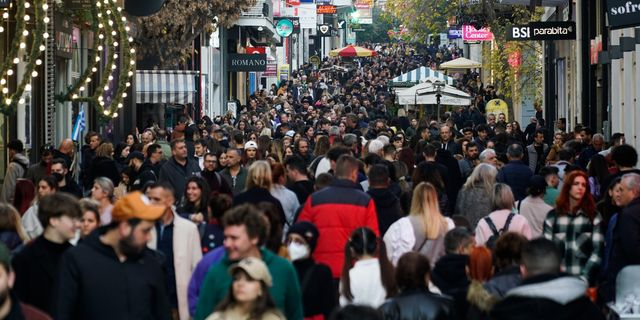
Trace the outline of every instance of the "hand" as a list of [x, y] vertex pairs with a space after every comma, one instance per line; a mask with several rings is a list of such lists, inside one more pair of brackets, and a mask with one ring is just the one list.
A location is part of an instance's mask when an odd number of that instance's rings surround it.
[[195, 223], [200, 223], [204, 221], [204, 217], [202, 213], [196, 213], [191, 215], [191, 221], [193, 221]]

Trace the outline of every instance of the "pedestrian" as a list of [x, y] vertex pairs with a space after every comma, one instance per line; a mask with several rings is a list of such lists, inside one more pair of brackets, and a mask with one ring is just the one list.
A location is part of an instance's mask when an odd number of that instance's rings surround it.
[[[162, 266], [165, 271], [165, 282], [173, 319], [189, 320], [189, 310], [187, 296], [188, 284], [194, 269], [202, 256], [200, 244], [200, 236], [197, 225], [182, 217], [174, 211], [173, 206], [174, 200], [172, 187], [165, 182], [150, 185], [146, 191], [146, 195], [152, 204], [166, 207], [163, 215], [155, 222], [155, 226], [151, 233], [151, 238], [147, 246], [162, 253], [165, 258]], [[187, 193], [190, 187], [188, 185]]]
[[321, 263], [316, 263], [312, 257], [312, 254], [315, 249], [319, 235], [319, 231], [312, 223], [303, 221], [294, 224], [290, 227], [287, 237], [287, 246], [289, 257], [296, 270], [301, 287], [304, 315], [305, 318], [311, 318], [315, 316], [323, 316], [327, 320], [336, 305], [336, 301], [332, 281], [332, 276], [330, 268], [326, 265]]
[[522, 200], [517, 202], [515, 205], [519, 214], [527, 219], [528, 222], [531, 229], [531, 237], [534, 238], [540, 237], [542, 233], [544, 222], [549, 211], [550, 211], [554, 208], [547, 204], [543, 199], [547, 185], [545, 179], [539, 175], [535, 175], [531, 178], [528, 190], [528, 196]]
[[35, 185], [44, 177], [51, 174], [51, 166], [53, 158], [53, 151], [56, 149], [50, 144], [45, 144], [40, 147], [40, 161], [37, 163], [30, 166], [25, 174], [25, 178], [31, 180]]
[[493, 250], [494, 262], [494, 272], [491, 278], [483, 286], [488, 293], [498, 298], [502, 299], [508, 291], [519, 285], [522, 279], [520, 271], [522, 249], [528, 241], [523, 235], [515, 232], [506, 232], [497, 239]]
[[78, 246], [65, 253], [60, 264], [60, 277], [56, 295], [57, 309], [54, 319], [128, 319], [137, 317], [148, 319], [172, 319], [164, 281], [165, 277], [158, 254], [147, 248], [155, 221], [161, 217], [166, 210], [165, 206], [152, 205], [147, 197], [136, 191], [129, 194], [117, 201], [112, 211], [112, 220], [108, 225], [102, 226], [83, 240]]
[[248, 172], [245, 191], [235, 196], [233, 200], [234, 207], [246, 203], [257, 205], [262, 202], [268, 202], [274, 205], [277, 209], [280, 216], [281, 223], [285, 223], [287, 221], [283, 207], [280, 201], [269, 192], [273, 186], [273, 177], [270, 164], [264, 160], [258, 160], [249, 167]]
[[551, 320], [578, 319], [605, 319], [602, 313], [589, 299], [585, 294], [587, 287], [587, 283], [579, 278], [561, 273], [562, 253], [552, 241], [542, 238], [537, 238], [524, 245], [522, 252], [521, 270], [524, 279], [520, 285], [508, 292], [504, 299], [495, 305], [490, 314], [490, 318], [495, 320], [510, 319], [547, 319]]
[[462, 318], [475, 320], [487, 318], [487, 314], [498, 300], [496, 297], [487, 292], [484, 288], [485, 283], [492, 277], [494, 272], [492, 252], [486, 246], [477, 246], [472, 249], [469, 255], [468, 267], [468, 276], [470, 283], [466, 296], [467, 308], [456, 311], [460, 312]]
[[273, 183], [270, 191], [272, 196], [278, 199], [284, 211], [284, 218], [287, 219], [283, 221], [284, 225], [284, 233], [286, 233], [289, 227], [293, 224], [296, 217], [296, 214], [300, 206], [300, 203], [295, 193], [284, 186], [286, 182], [285, 170], [283, 165], [279, 163], [271, 164], [272, 178]]
[[492, 211], [490, 201], [486, 201], [491, 195], [498, 171], [494, 166], [484, 163], [482, 163], [475, 167], [471, 174], [459, 192], [455, 208], [454, 215], [466, 217], [470, 222], [473, 229], [475, 229], [479, 221], [489, 214]]
[[96, 178], [101, 177], [105, 177], [109, 179], [113, 185], [117, 185], [120, 180], [120, 174], [116, 163], [113, 157], [114, 149], [112, 143], [106, 142], [98, 146], [95, 151], [95, 155], [92, 159], [87, 172], [87, 181], [95, 181]]
[[380, 233], [384, 235], [392, 224], [402, 217], [403, 211], [401, 207], [399, 198], [394, 193], [389, 190], [390, 181], [390, 177], [388, 166], [383, 164], [377, 164], [370, 167], [368, 171], [368, 180], [369, 184], [367, 193], [373, 200], [376, 206], [376, 212], [378, 216], [378, 221]]
[[[179, 215], [191, 221], [200, 227], [200, 224], [206, 223], [208, 212], [207, 206], [209, 201], [211, 192], [210, 191], [207, 183], [203, 178], [196, 176], [192, 176], [187, 180], [185, 189], [184, 190], [184, 195], [177, 211]], [[164, 181], [163, 185], [173, 187]]]
[[438, 205], [436, 188], [431, 184], [427, 182], [422, 182], [414, 188], [411, 208], [409, 216], [401, 218], [392, 225], [384, 236], [384, 241], [387, 246], [390, 260], [395, 264], [404, 253], [411, 251], [416, 251], [428, 257], [431, 263], [435, 264], [438, 259], [445, 255], [445, 250], [444, 239], [447, 232], [455, 227], [453, 221], [449, 218], [442, 215]]
[[350, 235], [350, 239], [345, 246], [345, 253], [344, 262], [340, 284], [340, 305], [353, 304], [367, 305], [376, 308], [380, 306], [387, 298], [393, 297], [396, 293], [397, 289], [394, 277], [394, 270], [393, 266], [387, 257], [384, 242], [379, 239], [373, 231], [365, 227], [354, 230]]
[[99, 205], [96, 201], [90, 199], [84, 198], [79, 201], [80, 206], [82, 213], [81, 219], [80, 234], [81, 239], [84, 239], [100, 226], [100, 222]]
[[51, 317], [35, 307], [25, 303], [20, 300], [15, 292], [14, 286], [15, 272], [12, 267], [11, 262], [12, 253], [4, 244], [0, 244], [0, 297], [4, 297], [0, 303], [0, 318], [5, 319], [17, 319], [40, 320], [51, 320]]
[[372, 230], [375, 234], [379, 234], [377, 216], [374, 202], [371, 197], [359, 189], [358, 178], [359, 161], [350, 155], [341, 155], [335, 163], [335, 179], [325, 188], [310, 195], [300, 213], [298, 221], [307, 221], [315, 224], [319, 230], [320, 235], [314, 257], [317, 262], [326, 264], [331, 268], [334, 279], [339, 279], [342, 273], [342, 267], [344, 263], [344, 254], [336, 248], [344, 248], [349, 236], [355, 229], [365, 226]]
[[55, 193], [42, 197], [39, 202], [38, 215], [41, 224], [44, 228], [44, 232], [17, 254], [12, 261], [13, 269], [16, 275], [14, 288], [19, 300], [32, 305], [57, 319], [56, 314], [56, 303], [61, 294], [56, 291], [54, 286], [60, 279], [59, 271], [61, 256], [73, 246], [68, 241], [76, 237], [76, 232], [79, 226], [79, 220], [81, 216], [81, 210], [77, 200], [70, 195], [62, 193]]
[[65, 160], [61, 158], [53, 158], [51, 165], [51, 174], [56, 177], [60, 191], [69, 193], [79, 198], [83, 197], [82, 196], [82, 192], [80, 188], [76, 182], [71, 176]]
[[296, 195], [300, 204], [304, 204], [309, 195], [313, 193], [313, 182], [309, 180], [306, 166], [303, 159], [298, 156], [287, 157], [284, 163], [286, 170], [286, 174], [289, 181], [287, 188], [293, 191]]
[[590, 193], [587, 174], [579, 170], [571, 172], [566, 178], [555, 208], [548, 214], [544, 224], [543, 233], [545, 238], [553, 241], [563, 249], [562, 267], [569, 275], [580, 276], [590, 282], [595, 281], [596, 272], [601, 263], [604, 234], [601, 223], [602, 219], [596, 208], [594, 200]]
[[233, 279], [231, 287], [227, 296], [216, 309], [216, 311], [205, 319], [210, 320], [243, 319], [278, 320], [282, 320], [286, 319], [283, 314], [276, 309], [273, 299], [269, 293], [269, 287], [273, 286], [273, 281], [268, 269], [264, 262], [257, 258], [249, 257], [242, 260], [230, 268], [229, 272]]
[[4, 203], [0, 203], [0, 240], [13, 255], [22, 249], [29, 239], [23, 227], [22, 226], [20, 216], [18, 212], [13, 206]]
[[207, 182], [209, 186], [210, 192], [216, 192], [219, 194], [227, 194], [231, 196], [233, 193], [230, 186], [227, 181], [222, 176], [218, 171], [218, 158], [219, 158], [216, 154], [208, 152], [204, 156], [204, 168], [201, 175]]
[[187, 180], [194, 175], [199, 176], [201, 171], [196, 161], [189, 156], [185, 140], [181, 139], [176, 139], [171, 141], [171, 147], [172, 157], [166, 162], [162, 166], [159, 173], [158, 180], [160, 182], [166, 181], [172, 185], [174, 189], [174, 197], [177, 203], [181, 201], [185, 191]]
[[54, 177], [50, 176], [46, 176], [38, 182], [37, 194], [39, 194], [33, 203], [21, 218], [22, 225], [29, 240], [36, 238], [42, 234], [44, 230], [39, 218], [39, 200], [58, 191], [58, 184]]
[[199, 292], [199, 297], [193, 297], [198, 301], [194, 319], [199, 320], [204, 319], [212, 313], [217, 305], [221, 302], [227, 294], [232, 282], [232, 278], [228, 273], [229, 267], [238, 261], [248, 257], [260, 258], [266, 265], [273, 278], [273, 286], [268, 289], [279, 311], [285, 315], [286, 319], [299, 320], [303, 319], [303, 313], [300, 289], [295, 270], [291, 264], [283, 258], [277, 256], [272, 252], [262, 247], [267, 240], [268, 232], [266, 217], [251, 204], [244, 204], [233, 208], [226, 213], [223, 218], [225, 240], [224, 244], [225, 252], [221, 260], [209, 267]]
[[243, 155], [242, 149], [228, 148], [226, 154], [227, 167], [219, 173], [226, 179], [228, 184], [230, 185], [233, 192], [233, 197], [239, 194], [245, 190], [245, 186], [247, 179], [247, 169], [242, 166], [242, 153]]
[[114, 190], [115, 190], [113, 182], [109, 178], [103, 177], [97, 177], [94, 182], [93, 187], [91, 190], [91, 198], [99, 203], [100, 215], [100, 225], [107, 225], [111, 222], [113, 205], [114, 195]]
[[532, 237], [531, 228], [526, 218], [514, 212], [513, 208], [514, 202], [514, 196], [509, 186], [503, 183], [496, 183], [493, 188], [492, 194], [490, 199], [492, 206], [492, 212], [486, 217], [479, 221], [475, 232], [477, 245], [486, 245], [492, 249], [499, 236], [509, 231], [519, 233], [529, 240]]
[[29, 166], [29, 159], [23, 154], [24, 148], [23, 143], [19, 140], [12, 140], [7, 145], [9, 163], [7, 165], [7, 170], [4, 177], [2, 188], [0, 191], [0, 201], [6, 203], [13, 203], [17, 183], [18, 179], [23, 178], [25, 175]]
[[526, 190], [531, 177], [533, 175], [533, 171], [526, 165], [522, 162], [523, 154], [523, 148], [518, 144], [511, 144], [507, 150], [507, 154], [509, 161], [498, 173], [495, 181], [504, 183], [510, 186], [513, 191], [515, 200], [522, 200], [526, 195]]
[[431, 276], [431, 263], [427, 257], [416, 252], [407, 252], [399, 259], [395, 273], [395, 277], [399, 290], [398, 295], [392, 298], [383, 304], [380, 309], [385, 319], [419, 319], [430, 320], [451, 319], [454, 313], [452, 300], [447, 297], [432, 293], [429, 289], [429, 280]]

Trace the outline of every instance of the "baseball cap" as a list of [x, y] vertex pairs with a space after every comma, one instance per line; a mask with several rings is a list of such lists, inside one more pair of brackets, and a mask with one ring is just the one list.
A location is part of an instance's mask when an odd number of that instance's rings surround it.
[[249, 141], [245, 143], [244, 148], [245, 149], [257, 149], [257, 143], [253, 141]]
[[136, 191], [128, 194], [118, 200], [115, 204], [112, 210], [112, 220], [118, 222], [124, 221], [135, 218], [143, 220], [151, 221], [159, 219], [163, 215], [167, 208], [165, 206], [155, 205], [151, 204], [149, 199], [145, 195], [138, 191]]
[[229, 269], [229, 273], [232, 275], [238, 270], [242, 270], [248, 274], [253, 280], [264, 281], [267, 286], [272, 287], [272, 278], [266, 265], [262, 260], [254, 257], [248, 257], [243, 259], [236, 264], [232, 265]]
[[128, 163], [133, 159], [138, 159], [144, 161], [144, 156], [142, 152], [138, 151], [134, 151], [130, 152], [125, 161]]

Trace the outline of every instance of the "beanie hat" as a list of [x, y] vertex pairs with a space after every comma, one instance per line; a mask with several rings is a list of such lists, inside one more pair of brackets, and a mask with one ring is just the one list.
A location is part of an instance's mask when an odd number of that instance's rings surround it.
[[303, 237], [309, 245], [311, 253], [314, 251], [317, 243], [317, 240], [319, 236], [319, 232], [316, 226], [312, 223], [304, 221], [300, 221], [292, 225], [288, 230], [288, 234], [297, 234]]

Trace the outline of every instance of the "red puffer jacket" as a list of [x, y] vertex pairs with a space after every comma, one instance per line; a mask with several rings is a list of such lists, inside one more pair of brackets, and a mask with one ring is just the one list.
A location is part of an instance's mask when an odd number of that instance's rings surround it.
[[359, 189], [356, 184], [348, 180], [339, 179], [333, 182], [326, 188], [312, 194], [307, 200], [299, 216], [299, 220], [312, 222], [317, 226], [320, 235], [313, 256], [316, 262], [327, 264], [331, 269], [334, 278], [340, 278], [344, 259], [344, 249], [347, 241], [354, 230], [360, 227], [368, 227], [379, 236], [378, 221], [374, 202], [369, 195]]

